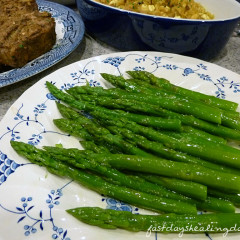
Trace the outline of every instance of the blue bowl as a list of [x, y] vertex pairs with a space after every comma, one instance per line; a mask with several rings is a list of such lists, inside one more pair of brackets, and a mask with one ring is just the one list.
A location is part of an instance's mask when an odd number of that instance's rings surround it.
[[197, 20], [169, 18], [137, 13], [115, 8], [101, 4], [92, 0], [76, 0], [77, 7], [84, 21], [87, 33], [96, 38], [122, 51], [133, 51], [142, 50], [167, 52], [191, 56], [206, 60], [209, 60], [217, 56], [227, 43], [234, 29], [240, 18], [240, 4], [235, 0], [204, 0], [198, 1], [209, 11], [215, 15], [215, 20]]

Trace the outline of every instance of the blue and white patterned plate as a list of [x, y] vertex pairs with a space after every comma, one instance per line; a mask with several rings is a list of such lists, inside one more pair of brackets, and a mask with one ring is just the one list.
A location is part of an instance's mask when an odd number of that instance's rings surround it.
[[[60, 143], [66, 148], [73, 147], [81, 148], [78, 140], [61, 132], [53, 125], [52, 120], [60, 117], [55, 105], [54, 99], [45, 86], [46, 81], [52, 82], [60, 89], [67, 89], [73, 86], [82, 85], [88, 82], [92, 86], [99, 86], [108, 87], [107, 83], [101, 78], [100, 73], [105, 72], [119, 75], [128, 70], [146, 70], [168, 79], [175, 84], [197, 91], [234, 101], [240, 103], [240, 76], [237, 74], [215, 65], [200, 60], [172, 54], [153, 52], [125, 52], [100, 56], [77, 62], [63, 68], [42, 79], [22, 95], [11, 107], [1, 122], [0, 129], [0, 240], [44, 240], [48, 239], [75, 240], [83, 239], [90, 240], [101, 240], [146, 239], [146, 233], [133, 233], [122, 230], [105, 230], [79, 222], [65, 212], [65, 209], [83, 206], [96, 206], [120, 210], [126, 210], [135, 213], [143, 213], [147, 212], [88, 190], [69, 179], [60, 178], [49, 173], [42, 167], [31, 164], [26, 160], [18, 156], [10, 147], [10, 140], [17, 140], [27, 142], [38, 147]], [[193, 235], [183, 234], [182, 239], [223, 239], [223, 234], [211, 234], [211, 236], [203, 234]], [[179, 239], [178, 234], [158, 234], [152, 233], [147, 239]], [[229, 239], [239, 239], [240, 234], [228, 234]]]
[[51, 13], [55, 20], [56, 24], [55, 31], [56, 29], [57, 39], [56, 43], [53, 47], [53, 49], [41, 56], [25, 65], [24, 67], [20, 68], [16, 68], [6, 72], [0, 74], [0, 87], [3, 87], [25, 79], [34, 75], [52, 66], [60, 61], [70, 54], [79, 44], [82, 40], [85, 32], [85, 27], [81, 17], [71, 9], [60, 4], [55, 3], [42, 0], [37, 0], [38, 5], [40, 11], [46, 11]]

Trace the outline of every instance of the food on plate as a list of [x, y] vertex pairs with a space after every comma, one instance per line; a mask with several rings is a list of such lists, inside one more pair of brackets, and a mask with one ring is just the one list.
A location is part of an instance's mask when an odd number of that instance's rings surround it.
[[17, 15], [20, 13], [24, 13], [29, 12], [38, 11], [38, 6], [36, 2], [36, 0], [17, 0], [13, 2], [14, 1], [8, 0], [1, 0], [0, 5], [1, 10], [1, 14], [7, 15], [8, 16]]
[[94, 0], [96, 1], [110, 6], [115, 7], [122, 9], [141, 13], [154, 15], [168, 17], [176, 18], [193, 19], [198, 19], [209, 20], [214, 18], [214, 15], [206, 10], [201, 4], [192, 0]]
[[51, 50], [56, 41], [55, 25], [55, 21], [52, 17], [50, 13], [46, 12], [40, 12], [37, 5], [35, 0], [20, 0], [16, 1], [6, 0], [0, 0], [0, 10], [1, 8], [0, 17], [1, 30], [0, 33], [0, 65], [9, 66], [15, 68], [21, 67], [30, 61]]
[[234, 228], [235, 224], [240, 221], [240, 214], [223, 213], [219, 214], [205, 214], [193, 215], [189, 216], [171, 214], [161, 215], [138, 215], [125, 211], [117, 211], [110, 209], [103, 209], [96, 207], [79, 207], [81, 208], [70, 209], [66, 211], [79, 220], [88, 224], [98, 226], [102, 228], [109, 229], [113, 229], [120, 228], [135, 232], [140, 231], [146, 231], [146, 237], [150, 237], [152, 233], [157, 232], [162, 232], [169, 233], [173, 232], [177, 233], [181, 233], [180, 237], [185, 233], [203, 233], [207, 232], [212, 233], [219, 232], [228, 233], [227, 230], [233, 231], [237, 231], [237, 228]]
[[[83, 208], [68, 209], [67, 212], [83, 222], [105, 228], [121, 228], [132, 231], [147, 231], [152, 223], [153, 231], [165, 232], [166, 230], [156, 229], [157, 224], [174, 224], [176, 230], [167, 232], [176, 232], [191, 223], [194, 226], [202, 226], [202, 230], [197, 229], [194, 233], [207, 232], [206, 227], [213, 222], [213, 229], [208, 232], [222, 232], [218, 228], [227, 228], [239, 223], [239, 214], [235, 213], [235, 207], [240, 207], [240, 150], [229, 145], [228, 140], [240, 140], [239, 122], [240, 117], [237, 111], [238, 104], [230, 101], [219, 99], [176, 86], [166, 80], [144, 71], [128, 71], [130, 79], [105, 73], [100, 75], [116, 88], [105, 89], [101, 87], [75, 86], [65, 92], [47, 81], [46, 85], [50, 92], [56, 99], [57, 106], [62, 118], [52, 120], [55, 126], [62, 131], [79, 139], [83, 149], [45, 146], [41, 149], [27, 143], [11, 141], [12, 148], [19, 154], [33, 163], [46, 167], [48, 171], [56, 175], [70, 178], [82, 185], [98, 193], [141, 208], [151, 210], [159, 214], [165, 213], [171, 215], [139, 215], [135, 216], [131, 213], [87, 207]], [[210, 214], [198, 216], [196, 211], [206, 211]], [[185, 228], [185, 232], [194, 232]], [[208, 119], [205, 115], [212, 115]], [[57, 102], [61, 100], [64, 104]]]

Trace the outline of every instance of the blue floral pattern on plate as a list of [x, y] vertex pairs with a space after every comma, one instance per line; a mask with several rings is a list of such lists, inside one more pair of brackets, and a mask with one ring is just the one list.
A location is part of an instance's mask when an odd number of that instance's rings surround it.
[[85, 29], [84, 23], [79, 15], [69, 8], [59, 4], [53, 2], [41, 0], [37, 0], [38, 5], [40, 11], [46, 11], [51, 13], [54, 18], [56, 23], [56, 27], [57, 41], [52, 50], [25, 65], [24, 67], [20, 68], [13, 69], [3, 73], [0, 73], [0, 88], [10, 84], [23, 80], [36, 74], [50, 67], [60, 61], [72, 52], [78, 45], [82, 40], [84, 35]]
[[[240, 79], [239, 75], [215, 65], [200, 60], [172, 54], [153, 52], [124, 52], [100, 56], [71, 64], [53, 73], [41, 80], [23, 94], [13, 105], [2, 120], [0, 126], [0, 222], [8, 218], [16, 232], [8, 231], [8, 225], [3, 223], [1, 228], [0, 237], [5, 236], [12, 240], [19, 240], [32, 238], [41, 240], [48, 239], [72, 240], [81, 238], [94, 240], [97, 233], [100, 240], [109, 240], [115, 237], [119, 239], [146, 239], [145, 233], [134, 234], [126, 231], [102, 231], [97, 228], [87, 226], [68, 215], [65, 210], [69, 208], [84, 206], [96, 206], [118, 210], [129, 211], [135, 214], [147, 213], [146, 211], [134, 207], [120, 201], [103, 196], [86, 189], [68, 179], [63, 179], [48, 173], [45, 169], [30, 163], [16, 154], [10, 147], [10, 140], [27, 142], [38, 147], [60, 143], [66, 148], [75, 147], [81, 148], [79, 140], [60, 131], [53, 125], [52, 120], [61, 117], [56, 108], [55, 99], [48, 91], [45, 84], [47, 80], [63, 91], [75, 86], [88, 84], [93, 87], [100, 86], [107, 88], [112, 86], [101, 78], [100, 73], [105, 72], [125, 76], [125, 70], [146, 70], [160, 76], [168, 79], [175, 84], [191, 89], [213, 95], [220, 98], [225, 98], [240, 103]], [[151, 239], [172, 239], [170, 235], [152, 234]], [[206, 235], [202, 234], [196, 236], [200, 239], [215, 239], [214, 235]]]
[[115, 199], [109, 198], [103, 195], [102, 194], [102, 199], [103, 203], [105, 200], [106, 204], [106, 209], [109, 209], [121, 211], [128, 211], [134, 214], [138, 214], [138, 208], [133, 207], [121, 201], [119, 201]]
[[[3, 210], [7, 211], [9, 213], [14, 214], [19, 217], [18, 218], [17, 223], [20, 224], [27, 221], [28, 219], [28, 224], [23, 224], [24, 234], [26, 237], [32, 234], [38, 233], [38, 229], [42, 231], [44, 231], [44, 225], [48, 223], [49, 221], [51, 224], [53, 233], [52, 234], [52, 239], [57, 239], [59, 238], [63, 240], [71, 240], [68, 236], [67, 238], [68, 232], [61, 227], [57, 227], [54, 222], [54, 217], [53, 219], [52, 211], [55, 205], [59, 205], [60, 203], [60, 199], [63, 195], [62, 191], [69, 183], [67, 184], [61, 188], [56, 190], [51, 190], [49, 194], [45, 203], [48, 205], [48, 209], [46, 209], [47, 211], [40, 210], [38, 216], [39, 217], [33, 217], [31, 213], [34, 207], [33, 202], [33, 198], [31, 197], [21, 197], [20, 201], [21, 205], [16, 207], [16, 210], [12, 210], [7, 208], [0, 204], [0, 208]], [[47, 214], [45, 213], [48, 212], [47, 217], [43, 217]]]

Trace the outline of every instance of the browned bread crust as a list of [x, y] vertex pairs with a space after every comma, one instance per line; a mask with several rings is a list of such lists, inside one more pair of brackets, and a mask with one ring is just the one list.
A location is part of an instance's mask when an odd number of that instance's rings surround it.
[[49, 13], [45, 12], [39, 12], [38, 7], [35, 0], [0, 0], [0, 9], [2, 10], [0, 14], [0, 28], [2, 29], [0, 32], [0, 64], [10, 66], [15, 68], [24, 66], [28, 62], [38, 57], [47, 52], [52, 48], [56, 41], [55, 24], [54, 20]]

